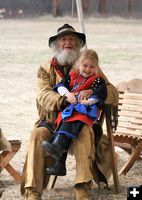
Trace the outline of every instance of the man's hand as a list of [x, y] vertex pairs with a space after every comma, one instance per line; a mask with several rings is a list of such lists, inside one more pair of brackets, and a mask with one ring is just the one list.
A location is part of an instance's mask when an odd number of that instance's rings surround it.
[[78, 101], [83, 101], [81, 100], [88, 99], [93, 93], [94, 92], [90, 89], [86, 90], [84, 90], [80, 91], [79, 95], [78, 96]]
[[68, 92], [64, 95], [68, 98], [66, 100], [70, 103], [77, 103], [77, 101], [75, 97], [75, 94], [70, 92]]

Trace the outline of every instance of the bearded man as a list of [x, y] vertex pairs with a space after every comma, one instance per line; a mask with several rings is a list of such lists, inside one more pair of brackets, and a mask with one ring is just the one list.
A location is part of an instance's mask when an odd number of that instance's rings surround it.
[[[23, 172], [21, 187], [21, 193], [29, 200], [41, 200], [42, 191], [48, 185], [49, 176], [45, 174], [45, 168], [51, 166], [53, 163], [53, 159], [48, 155], [47, 155], [42, 146], [42, 142], [45, 140], [50, 141], [52, 137], [53, 132], [55, 128], [55, 120], [59, 111], [61, 111], [66, 105], [69, 100], [57, 93], [52, 90], [53, 86], [60, 82], [64, 78], [65, 78], [72, 69], [72, 67], [78, 57], [80, 53], [80, 49], [84, 46], [86, 42], [86, 38], [84, 34], [76, 31], [73, 27], [68, 24], [64, 24], [63, 26], [59, 28], [56, 35], [49, 38], [49, 46], [55, 53], [53, 58], [47, 63], [41, 65], [38, 71], [38, 83], [37, 106], [39, 114], [39, 120], [36, 124], [34, 129], [31, 134], [28, 146], [28, 150]], [[94, 147], [93, 143], [94, 139], [94, 135], [92, 127], [84, 125], [79, 134], [78, 139], [73, 142], [74, 152], [75, 157], [76, 161], [76, 169], [75, 190], [76, 200], [89, 200], [89, 195], [88, 190], [90, 186], [91, 181], [94, 177], [92, 170], [92, 161], [94, 158]], [[80, 93], [79, 99], [82, 99], [87, 96], [92, 94], [92, 90], [85, 90]], [[100, 72], [107, 82], [108, 82], [105, 76]], [[66, 158], [66, 153], [63, 159], [64, 161]]]

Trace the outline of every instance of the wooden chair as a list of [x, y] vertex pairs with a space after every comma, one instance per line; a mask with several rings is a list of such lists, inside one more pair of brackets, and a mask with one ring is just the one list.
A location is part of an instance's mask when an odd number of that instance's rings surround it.
[[21, 182], [21, 178], [20, 173], [15, 170], [11, 165], [10, 162], [11, 160], [19, 150], [21, 146], [21, 142], [18, 140], [12, 140], [8, 141], [10, 142], [12, 149], [11, 151], [2, 151], [0, 154], [0, 174], [4, 168], [8, 171], [15, 180], [15, 181], [19, 183]]
[[119, 106], [118, 119], [118, 123], [117, 130], [114, 135], [114, 139], [115, 145], [120, 147], [130, 154], [130, 156], [126, 163], [124, 165], [119, 172], [119, 174], [126, 174], [131, 168], [137, 159], [139, 159], [142, 151], [142, 93], [127, 92], [129, 91], [127, 90], [119, 92]]
[[[113, 115], [112, 109], [112, 105], [111, 104], [109, 105], [110, 104], [105, 104], [103, 107], [100, 118], [99, 122], [102, 126], [105, 120], [106, 124], [106, 130], [110, 146], [111, 158], [112, 161], [111, 166], [112, 176], [113, 174], [114, 188], [116, 193], [119, 193], [119, 181], [117, 167], [115, 157], [114, 143], [113, 138], [113, 129], [114, 127], [112, 126], [111, 115]], [[54, 188], [55, 182], [56, 184], [57, 176], [50, 176], [50, 180], [47, 187], [49, 189]], [[115, 124], [114, 126], [116, 126]]]

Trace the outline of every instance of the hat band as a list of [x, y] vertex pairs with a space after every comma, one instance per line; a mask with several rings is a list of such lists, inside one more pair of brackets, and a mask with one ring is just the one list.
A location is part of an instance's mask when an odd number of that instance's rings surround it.
[[66, 28], [64, 29], [63, 29], [59, 31], [58, 32], [59, 35], [61, 33], [67, 31], [75, 32], [75, 30], [71, 28]]

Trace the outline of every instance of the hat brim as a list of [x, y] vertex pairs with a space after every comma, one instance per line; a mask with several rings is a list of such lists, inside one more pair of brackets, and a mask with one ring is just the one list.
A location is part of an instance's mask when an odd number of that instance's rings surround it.
[[71, 31], [65, 31], [61, 33], [60, 33], [57, 35], [53, 36], [49, 38], [49, 48], [51, 45], [51, 43], [55, 41], [55, 39], [56, 41], [58, 37], [59, 38], [61, 36], [65, 35], [72, 34], [78, 37], [82, 42], [82, 47], [85, 45], [86, 41], [86, 37], [84, 33], [75, 32]]

